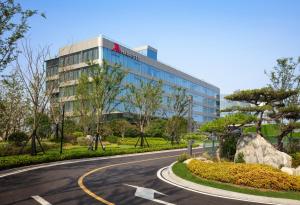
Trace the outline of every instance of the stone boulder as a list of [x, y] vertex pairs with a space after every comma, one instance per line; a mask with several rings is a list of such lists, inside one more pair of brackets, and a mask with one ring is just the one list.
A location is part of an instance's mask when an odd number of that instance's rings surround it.
[[259, 135], [254, 134], [250, 135], [245, 135], [243, 136], [238, 140], [237, 147], [235, 155], [235, 161], [238, 157], [238, 153], [243, 153], [245, 162], [248, 163], [256, 163], [270, 165], [276, 168], [287, 167], [291, 167], [292, 158], [288, 154], [279, 151], [275, 148], [267, 141], [261, 136]]

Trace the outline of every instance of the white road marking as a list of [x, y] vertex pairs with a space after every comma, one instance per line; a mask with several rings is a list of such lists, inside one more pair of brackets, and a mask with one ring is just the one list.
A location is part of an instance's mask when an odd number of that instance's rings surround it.
[[154, 193], [162, 195], [167, 196], [166, 194], [159, 192], [153, 189], [146, 188], [132, 185], [126, 184], [123, 185], [129, 186], [135, 188], [136, 188], [135, 196], [138, 197], [153, 201], [161, 204], [170, 205], [176, 205], [174, 204], [157, 199], [154, 198], [154, 194], [156, 194]]
[[37, 195], [33, 196], [31, 196], [31, 197], [42, 205], [52, 205], [50, 203], [41, 197]]

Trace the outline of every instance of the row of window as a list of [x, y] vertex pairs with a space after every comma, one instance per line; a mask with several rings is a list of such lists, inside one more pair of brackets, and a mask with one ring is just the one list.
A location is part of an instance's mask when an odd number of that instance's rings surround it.
[[103, 56], [104, 60], [106, 60], [111, 63], [115, 63], [120, 64], [125, 68], [129, 68], [139, 73], [145, 74], [162, 80], [167, 81], [176, 85], [182, 87], [200, 92], [210, 96], [214, 96], [214, 97], [218, 95], [218, 92], [214, 90], [192, 82], [165, 71], [160, 70], [154, 67], [126, 56], [118, 53], [106, 48], [103, 48]]
[[[78, 79], [81, 74], [82, 73], [86, 73], [87, 75], [91, 75], [91, 74], [88, 67], [83, 67], [85, 68], [75, 69], [77, 70], [72, 70], [62, 73], [59, 74], [59, 78], [60, 82], [64, 82]], [[136, 75], [137, 74], [128, 73], [124, 80], [124, 84], [131, 83], [135, 85], [138, 85], [140, 82], [140, 80], [147, 81], [149, 81], [149, 79]], [[187, 94], [190, 95], [194, 96], [193, 97], [194, 102], [197, 102], [202, 104], [206, 104], [212, 106], [216, 106], [216, 100], [214, 99], [210, 99], [202, 96], [196, 95], [193, 93], [188, 92]], [[168, 95], [174, 92], [174, 87], [166, 84], [163, 84], [163, 88], [164, 92]], [[63, 95], [61, 96], [71, 96], [69, 95], [61, 94]]]
[[55, 89], [59, 87], [59, 83], [58, 80], [48, 80], [50, 81], [46, 81], [46, 90], [51, 90]]
[[52, 76], [57, 75], [59, 70], [58, 71], [58, 66], [53, 66], [55, 67], [48, 67], [46, 70], [46, 76], [48, 77]]
[[86, 62], [100, 58], [99, 57], [99, 49], [98, 47], [90, 49], [86, 50], [85, 50], [67, 55], [60, 57], [59, 58], [59, 66], [61, 67], [76, 64], [84, 62]]

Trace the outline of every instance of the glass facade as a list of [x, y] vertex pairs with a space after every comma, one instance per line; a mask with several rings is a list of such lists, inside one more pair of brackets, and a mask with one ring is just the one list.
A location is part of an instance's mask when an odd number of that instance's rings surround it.
[[[219, 92], [214, 89], [198, 84], [178, 76], [176, 74], [168, 72], [153, 66], [137, 60], [107, 48], [102, 48], [103, 58], [105, 60], [112, 64], [121, 64], [123, 68], [129, 71], [124, 83], [129, 83], [138, 84], [140, 79], [145, 80], [150, 79], [159, 80], [163, 80], [163, 85], [164, 95], [166, 96], [170, 95], [173, 91], [174, 86], [182, 87], [188, 90], [187, 94], [193, 96], [193, 116], [194, 120], [200, 123], [205, 121], [209, 121], [214, 119], [218, 116], [219, 108]], [[165, 102], [168, 100], [164, 99], [163, 101]]]
[[[61, 56], [55, 59], [52, 59], [46, 62], [47, 71], [46, 73], [48, 78], [47, 83], [47, 87], [54, 84], [59, 89], [58, 98], [63, 99], [68, 98], [65, 102], [66, 112], [72, 112], [74, 107], [75, 100], [70, 98], [76, 94], [76, 88], [77, 80], [83, 72], [89, 74], [87, 65], [81, 67], [77, 66], [69, 70], [59, 69], [68, 66], [83, 63], [91, 60], [102, 59], [112, 64], [120, 64], [122, 68], [127, 70], [129, 73], [125, 78], [124, 83], [131, 83], [137, 85], [141, 79], [146, 81], [151, 79], [158, 80], [162, 80], [164, 93], [163, 102], [166, 106], [168, 97], [173, 92], [174, 86], [186, 88], [187, 94], [193, 96], [193, 119], [199, 123], [215, 119], [219, 114], [219, 89], [203, 82], [195, 83], [195, 80], [189, 80], [189, 77], [182, 77], [183, 75], [175, 74], [180, 71], [167, 71], [159, 66], [165, 64], [148, 64], [138, 58], [133, 58], [123, 53], [114, 51], [109, 48], [99, 46], [88, 49]], [[156, 61], [157, 53], [148, 48], [139, 52], [153, 61]], [[118, 104], [116, 111], [124, 112], [124, 105]], [[56, 79], [49, 79], [55, 75]], [[171, 109], [168, 113], [172, 113]]]

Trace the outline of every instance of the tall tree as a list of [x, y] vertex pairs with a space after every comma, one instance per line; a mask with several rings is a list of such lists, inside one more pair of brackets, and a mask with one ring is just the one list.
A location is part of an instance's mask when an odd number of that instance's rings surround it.
[[89, 76], [90, 80], [90, 84], [91, 88], [90, 95], [90, 103], [96, 118], [96, 139], [95, 150], [97, 150], [98, 146], [99, 137], [101, 132], [101, 126], [105, 120], [105, 116], [111, 113], [116, 107], [120, 103], [117, 103], [117, 96], [121, 94], [121, 93], [124, 88], [122, 82], [127, 74], [127, 72], [118, 65], [109, 65], [106, 61], [102, 61], [102, 65], [90, 63], [90, 74]]
[[76, 100], [75, 109], [75, 115], [80, 117], [79, 118], [79, 124], [82, 129], [86, 134], [91, 134], [87, 132], [92, 129], [91, 128], [93, 118], [91, 106], [91, 98], [89, 90], [90, 92], [91, 85], [88, 78], [88, 74], [82, 73], [78, 79], [78, 83], [76, 87], [76, 92], [75, 96]]
[[131, 84], [127, 85], [127, 92], [124, 97], [124, 100], [126, 103], [125, 109], [129, 112], [134, 114], [141, 133], [140, 146], [143, 147], [144, 145], [144, 140], [145, 128], [150, 122], [153, 117], [157, 114], [161, 107], [162, 101], [163, 90], [162, 89], [162, 81], [149, 80], [145, 81], [140, 79], [138, 85]]
[[13, 71], [12, 74], [1, 80], [0, 86], [2, 87], [1, 96], [1, 103], [3, 106], [1, 122], [5, 122], [1, 128], [0, 132], [4, 134], [3, 136], [5, 140], [13, 132], [20, 131], [24, 129], [24, 125], [25, 119], [28, 113], [26, 112], [28, 109], [28, 104], [26, 100], [26, 97], [24, 93], [24, 88], [21, 81], [20, 77], [16, 71]]
[[166, 133], [168, 134], [171, 141], [171, 144], [174, 144], [175, 140], [178, 144], [179, 143], [181, 135], [182, 135], [187, 132], [187, 120], [185, 119], [189, 110], [189, 105], [190, 101], [185, 88], [173, 86], [173, 94], [172, 92], [170, 96], [168, 96], [168, 102], [167, 113], [170, 113], [171, 116], [168, 116], [168, 121], [166, 125]]
[[40, 118], [45, 111], [51, 96], [51, 94], [54, 88], [54, 85], [49, 87], [46, 90], [45, 82], [46, 84], [46, 78], [45, 61], [50, 58], [49, 53], [49, 47], [45, 47], [33, 50], [28, 40], [22, 43], [22, 51], [18, 58], [16, 62], [16, 67], [20, 76], [23, 85], [25, 90], [28, 97], [29, 105], [29, 112], [33, 119], [32, 132], [30, 136], [31, 142], [31, 154], [36, 156], [36, 139], [41, 147], [40, 141], [37, 135], [37, 131], [39, 127], [40, 123]]
[[[17, 47], [17, 44], [24, 36], [29, 29], [28, 20], [31, 17], [36, 14], [38, 14], [37, 10], [33, 10], [29, 9], [24, 10], [19, 3], [17, 3], [13, 0], [1, 0], [0, 3], [0, 72], [11, 62], [16, 59], [17, 55], [20, 51]], [[41, 16], [45, 17], [45, 15], [41, 12]]]

